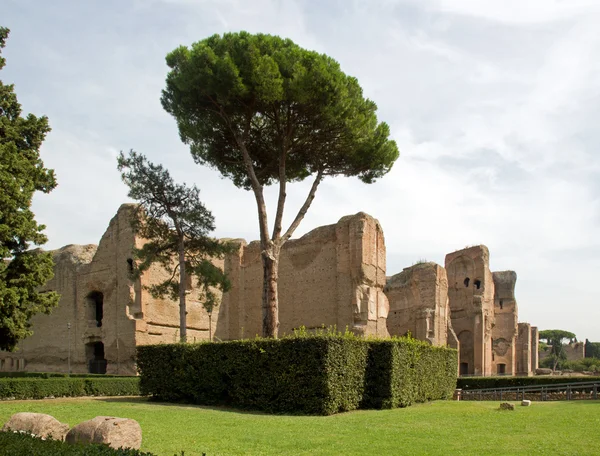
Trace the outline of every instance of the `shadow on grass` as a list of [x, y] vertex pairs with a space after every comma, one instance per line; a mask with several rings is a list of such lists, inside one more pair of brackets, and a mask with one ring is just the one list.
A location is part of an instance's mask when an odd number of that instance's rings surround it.
[[225, 406], [215, 406], [192, 404], [188, 403], [166, 402], [159, 401], [146, 397], [138, 397], [130, 396], [128, 397], [99, 397], [94, 399], [99, 401], [113, 403], [128, 403], [135, 404], [154, 405], [166, 407], [191, 408], [192, 409], [209, 410], [222, 412], [248, 415], [265, 416], [298, 417], [307, 416], [305, 417], [324, 416], [322, 415], [290, 414], [278, 413], [270, 413], [262, 411], [236, 408]]

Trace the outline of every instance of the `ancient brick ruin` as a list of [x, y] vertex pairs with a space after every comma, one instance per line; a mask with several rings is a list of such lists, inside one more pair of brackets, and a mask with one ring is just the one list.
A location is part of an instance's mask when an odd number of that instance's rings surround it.
[[445, 260], [445, 268], [434, 263], [421, 263], [405, 269], [399, 274], [389, 277], [385, 289], [390, 308], [387, 324], [390, 335], [405, 335], [409, 333], [417, 339], [426, 340], [435, 345], [446, 345], [459, 348], [459, 371], [461, 375], [532, 375], [537, 367], [537, 329], [526, 323], [518, 324], [518, 311], [514, 293], [517, 275], [514, 271], [491, 272], [489, 268], [489, 252], [486, 246], [474, 246], [448, 254]]
[[[526, 324], [517, 324], [517, 307], [514, 295], [516, 273], [509, 271], [492, 274], [489, 269], [489, 252], [483, 245], [447, 254], [445, 268], [434, 263], [418, 264], [386, 279], [386, 253], [383, 231], [378, 221], [363, 212], [340, 219], [336, 224], [316, 228], [299, 239], [288, 241], [282, 250], [279, 275], [280, 333], [289, 333], [301, 326], [311, 328], [335, 326], [340, 330], [347, 328], [360, 335], [383, 337], [408, 334], [435, 345], [459, 348], [460, 372], [464, 375], [520, 374], [530, 375], [537, 365], [537, 330]], [[121, 205], [98, 246], [67, 246], [53, 252], [55, 263], [55, 276], [44, 288], [61, 293], [60, 304], [51, 315], [38, 315], [32, 319], [34, 335], [22, 341], [16, 353], [0, 352], [0, 370], [55, 371], [67, 372], [69, 364], [72, 372], [135, 374], [134, 349], [139, 345], [177, 342], [179, 338], [179, 306], [171, 299], [154, 299], [145, 287], [163, 281], [166, 271], [155, 265], [139, 279], [133, 279], [132, 248], [141, 246], [144, 240], [136, 238], [131, 228], [133, 205]], [[251, 338], [261, 333], [262, 266], [259, 243], [238, 240], [238, 250], [217, 263], [229, 276], [232, 287], [212, 316], [212, 325], [191, 282], [187, 298], [188, 341], [208, 340], [212, 336], [221, 340]]]

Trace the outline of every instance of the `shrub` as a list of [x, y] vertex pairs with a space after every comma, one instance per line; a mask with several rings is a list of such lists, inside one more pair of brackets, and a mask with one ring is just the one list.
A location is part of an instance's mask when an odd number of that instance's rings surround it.
[[189, 345], [179, 344], [138, 347], [137, 361], [141, 379], [140, 388], [142, 394], [151, 395], [160, 400], [202, 404], [229, 405], [272, 412], [297, 412], [311, 414], [329, 414], [358, 408], [364, 383], [367, 348], [363, 342], [349, 338], [308, 337], [273, 340], [263, 339]]
[[362, 404], [363, 408], [385, 408], [406, 407], [415, 402], [424, 402], [430, 400], [451, 398], [456, 383], [457, 351], [439, 347], [434, 347], [424, 342], [407, 338], [385, 340], [369, 340], [369, 360], [366, 373], [367, 383], [366, 389]]
[[277, 340], [261, 339], [212, 343], [141, 346], [137, 348], [137, 361], [140, 374], [140, 392], [160, 400], [211, 405], [227, 405], [279, 413], [329, 414], [360, 408], [391, 408], [432, 399], [447, 398], [452, 394], [456, 383], [457, 358], [454, 350], [436, 347], [418, 341], [405, 339], [379, 340], [363, 340], [352, 335], [324, 334], [310, 335], [302, 334]]
[[466, 390], [472, 389], [497, 388], [544, 385], [569, 383], [578, 382], [589, 382], [600, 381], [600, 377], [593, 377], [589, 376], [579, 377], [567, 377], [563, 376], [547, 377], [511, 377], [503, 376], [501, 377], [466, 377], [458, 378], [457, 383], [457, 387]]
[[17, 371], [13, 372], [0, 372], [0, 378], [8, 377], [11, 378], [50, 378], [54, 377], [91, 378], [114, 378], [112, 377], [123, 378], [130, 377], [132, 376], [127, 376], [108, 374], [98, 374], [80, 373], [76, 374], [74, 373], [70, 374], [57, 372], [30, 372]]
[[51, 378], [0, 378], [0, 399], [12, 398], [17, 399], [40, 399], [51, 396], [58, 397], [69, 397], [99, 395], [113, 396], [134, 395], [139, 395], [139, 379], [135, 377], [105, 378], [81, 378], [53, 377]]
[[42, 440], [27, 434], [10, 432], [0, 432], [0, 454], [4, 455], [19, 456], [128, 456], [152, 456], [154, 454], [132, 449], [113, 449], [105, 445], [93, 444], [68, 444], [64, 442], [52, 440]]

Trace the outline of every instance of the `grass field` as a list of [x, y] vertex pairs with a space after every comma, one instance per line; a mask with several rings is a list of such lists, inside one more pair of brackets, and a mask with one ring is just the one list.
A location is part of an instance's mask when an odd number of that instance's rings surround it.
[[72, 425], [99, 415], [107, 415], [132, 418], [139, 422], [143, 430], [143, 449], [159, 455], [171, 456], [184, 450], [185, 456], [200, 455], [205, 452], [208, 456], [242, 454], [265, 455], [451, 455], [600, 455], [600, 401], [558, 402], [533, 403], [531, 407], [515, 407], [515, 411], [498, 411], [499, 402], [466, 402], [444, 401], [416, 405], [403, 409], [376, 411], [360, 411], [324, 417], [306, 416], [277, 416], [222, 409], [148, 402], [139, 398], [83, 398], [30, 401], [0, 401], [0, 423], [4, 423], [12, 414], [21, 411], [47, 413]]

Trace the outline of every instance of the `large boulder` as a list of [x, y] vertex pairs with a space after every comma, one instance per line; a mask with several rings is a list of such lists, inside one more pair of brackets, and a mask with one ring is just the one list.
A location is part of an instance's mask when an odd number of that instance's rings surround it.
[[59, 440], [64, 441], [69, 429], [69, 425], [60, 422], [50, 415], [38, 413], [21, 412], [12, 415], [8, 422], [4, 424], [2, 431], [12, 431], [29, 433], [41, 438], [51, 438], [55, 440]]
[[142, 431], [138, 422], [132, 419], [103, 416], [99, 416], [81, 423], [73, 427], [66, 436], [66, 442], [71, 443], [81, 442], [84, 443], [95, 443], [106, 444], [113, 448], [127, 448], [140, 449], [142, 441]]

